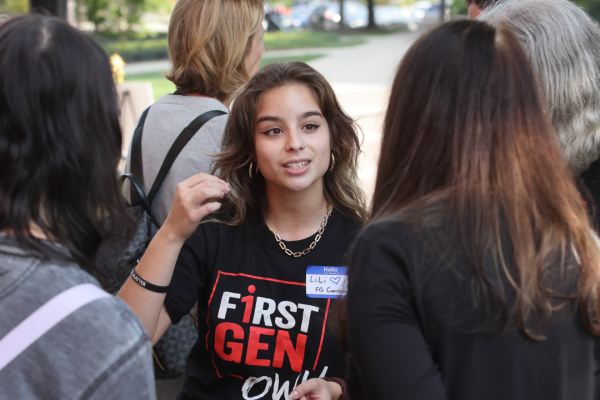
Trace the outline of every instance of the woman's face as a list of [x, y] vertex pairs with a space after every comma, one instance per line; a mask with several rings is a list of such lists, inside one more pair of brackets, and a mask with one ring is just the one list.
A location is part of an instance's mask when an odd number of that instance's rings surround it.
[[329, 168], [330, 156], [330, 134], [328, 125], [310, 89], [300, 84], [292, 84], [272, 89], [262, 94], [256, 116], [254, 134], [257, 165], [266, 182], [268, 190], [270, 186], [289, 191], [300, 192], [310, 188], [322, 187], [323, 176]]
[[265, 50], [262, 40], [264, 33], [264, 29], [261, 22], [258, 30], [252, 38], [248, 52], [244, 61], [245, 63], [245, 68], [249, 76], [252, 77], [255, 75], [259, 68], [260, 62], [263, 54]]

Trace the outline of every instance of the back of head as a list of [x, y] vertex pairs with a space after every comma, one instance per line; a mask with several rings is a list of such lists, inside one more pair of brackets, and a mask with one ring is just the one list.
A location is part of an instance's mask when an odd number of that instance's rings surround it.
[[503, 0], [483, 12], [478, 19], [509, 28], [519, 39], [530, 61], [552, 122], [557, 140], [570, 166], [578, 173], [585, 171], [600, 154], [600, 46], [600, 27], [579, 6], [568, 0]]
[[[596, 289], [600, 279], [596, 266], [599, 258], [582, 200], [552, 135], [552, 129], [537, 93], [537, 86], [526, 57], [516, 37], [506, 28], [495, 28], [483, 22], [463, 20], [446, 24], [426, 35], [414, 44], [403, 59], [395, 79], [386, 116], [373, 204], [373, 221], [395, 217], [425, 227], [429, 221], [451, 221], [452, 235], [459, 237], [465, 255], [472, 264], [482, 302], [486, 304], [501, 304], [511, 296], [505, 291], [512, 290], [516, 298], [497, 315], [502, 328], [516, 324], [528, 338], [541, 339], [539, 319], [529, 320], [532, 316], [550, 316], [552, 309], [547, 293], [568, 297], [574, 295], [563, 281], [549, 288], [546, 274], [566, 273], [562, 267], [557, 271], [557, 264], [571, 258], [569, 250], [573, 245], [580, 257], [580, 267], [576, 268], [580, 282], [579, 298], [583, 321], [592, 332], [600, 333], [598, 322], [591, 318], [588, 307], [592, 304], [597, 317], [600, 310]], [[512, 287], [508, 288], [496, 282], [501, 275]]]
[[185, 93], [198, 93], [224, 101], [236, 90], [251, 78], [245, 68], [244, 59], [254, 34], [258, 29], [264, 17], [263, 1], [258, 0], [178, 0], [172, 13], [168, 34], [169, 54], [173, 67], [166, 77], [174, 83], [179, 90]]
[[102, 238], [97, 222], [101, 214], [122, 211], [116, 180], [116, 166], [120, 157], [121, 139], [116, 93], [107, 56], [97, 44], [58, 18], [33, 14], [15, 18], [0, 26], [0, 229], [14, 233], [22, 246], [42, 255], [57, 255], [52, 252], [53, 247], [33, 238], [30, 229], [32, 224], [37, 225], [49, 239], [65, 245], [76, 262], [89, 271], [93, 270], [94, 257]]

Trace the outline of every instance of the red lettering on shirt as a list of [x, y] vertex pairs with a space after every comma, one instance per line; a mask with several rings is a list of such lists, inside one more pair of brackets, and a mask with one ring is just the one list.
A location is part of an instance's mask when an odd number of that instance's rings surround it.
[[222, 359], [228, 361], [233, 361], [237, 363], [241, 362], [243, 347], [243, 343], [233, 342], [229, 342], [226, 346], [231, 349], [231, 353], [227, 355], [224, 351], [225, 345], [225, 339], [227, 331], [229, 330], [233, 331], [233, 338], [240, 340], [244, 339], [244, 331], [242, 327], [234, 323], [223, 322], [217, 325], [215, 332], [215, 350]]
[[287, 331], [279, 330], [277, 335], [275, 352], [273, 362], [273, 367], [282, 369], [284, 356], [287, 353], [292, 370], [296, 372], [301, 372], [304, 359], [305, 348], [307, 336], [303, 334], [298, 334], [295, 348]]
[[245, 364], [249, 365], [264, 366], [270, 366], [271, 362], [270, 360], [262, 359], [258, 359], [257, 356], [258, 350], [268, 350], [268, 344], [260, 342], [260, 336], [263, 335], [273, 336], [275, 333], [275, 329], [268, 329], [254, 326], [250, 328], [250, 333], [248, 341], [248, 345], [246, 357]]
[[246, 304], [245, 310], [242, 323], [249, 323], [252, 311], [254, 296], [249, 295], [242, 298], [241, 301]]

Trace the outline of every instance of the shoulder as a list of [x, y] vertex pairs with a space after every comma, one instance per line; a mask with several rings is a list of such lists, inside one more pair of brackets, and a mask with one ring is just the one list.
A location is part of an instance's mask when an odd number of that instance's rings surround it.
[[[70, 393], [61, 393], [65, 396], [100, 387], [113, 376], [113, 372], [122, 363], [132, 358], [131, 366], [125, 370], [121, 370], [121, 380], [136, 374], [149, 382], [152, 380], [151, 357], [151, 349], [148, 336], [138, 319], [122, 300], [111, 296], [93, 301], [83, 306], [66, 317], [29, 347], [25, 353], [11, 363], [10, 374], [16, 381], [14, 388], [18, 397], [24, 395], [28, 388], [40, 384], [39, 380], [42, 376], [53, 382], [63, 382], [67, 379], [74, 379], [69, 388]], [[2, 327], [9, 330], [52, 298], [68, 289], [83, 284], [98, 284], [95, 279], [75, 265], [71, 264], [60, 265], [49, 262], [31, 260], [30, 266], [13, 284], [13, 290], [7, 295], [0, 298], [0, 318], [7, 326]], [[57, 390], [62, 390], [60, 384]]]
[[359, 231], [363, 228], [364, 224], [357, 219], [344, 214], [336, 209], [334, 209], [330, 218], [332, 218], [332, 222], [336, 225], [335, 230], [340, 234], [345, 236], [351, 240], [355, 238]]
[[418, 229], [408, 223], [391, 219], [388, 219], [369, 224], [362, 229], [356, 236], [351, 255], [352, 260], [364, 260], [368, 258], [381, 257], [385, 259], [393, 259], [407, 261], [415, 257], [419, 250], [419, 246], [416, 239]]
[[174, 109], [178, 111], [177, 118], [194, 118], [209, 111], [216, 110], [224, 112], [227, 114], [214, 117], [210, 122], [217, 121], [224, 123], [227, 121], [229, 110], [226, 106], [216, 99], [211, 98], [190, 96], [167, 94], [158, 99], [150, 108], [149, 116], [154, 116], [165, 114], [170, 114]]

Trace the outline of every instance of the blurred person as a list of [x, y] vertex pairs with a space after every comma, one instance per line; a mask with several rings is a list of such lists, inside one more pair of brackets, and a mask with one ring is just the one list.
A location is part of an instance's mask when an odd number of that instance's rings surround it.
[[488, 7], [493, 5], [504, 0], [464, 0], [466, 5], [468, 8], [468, 16], [470, 19], [474, 19], [478, 18], [482, 11]]
[[595, 215], [595, 229], [600, 228], [600, 145], [600, 51], [598, 47], [600, 40], [600, 27], [585, 11], [569, 0], [504, 0], [494, 7], [490, 7], [481, 15], [480, 19], [509, 28], [519, 39], [530, 61], [549, 116], [554, 128], [555, 136], [568, 163], [576, 174], [580, 176], [587, 190], [583, 190], [584, 200], [588, 201], [589, 214]]
[[197, 304], [199, 339], [188, 358], [185, 381], [179, 399], [287, 399], [297, 385], [312, 378], [309, 389], [337, 400], [344, 393], [345, 352], [326, 326], [332, 295], [309, 296], [306, 274], [309, 266], [333, 268], [343, 265], [343, 257], [366, 215], [365, 200], [357, 179], [357, 166], [360, 144], [354, 122], [341, 108], [330, 85], [319, 73], [303, 62], [266, 65], [236, 96], [224, 136], [222, 148], [213, 169], [219, 177], [199, 173], [178, 185], [172, 210], [135, 270], [141, 281], [128, 279], [119, 295], [138, 313], [155, 343], [171, 323], [175, 324]]
[[[261, 41], [264, 33], [262, 22], [264, 18], [263, 2], [258, 0], [178, 0], [171, 15], [168, 34], [169, 57], [173, 65], [165, 77], [173, 82], [178, 90], [174, 94], [163, 95], [151, 106], [143, 126], [142, 143], [142, 163], [143, 177], [138, 177], [146, 190], [149, 191], [170, 148], [184, 128], [200, 115], [212, 110], [228, 111], [231, 95], [251, 78], [257, 71], [264, 51], [264, 46]], [[168, 215], [175, 193], [177, 184], [200, 172], [209, 173], [212, 155], [218, 153], [228, 115], [213, 118], [205, 124], [181, 151], [167, 175], [152, 204], [152, 210], [158, 224], [162, 224]], [[127, 160], [126, 171], [131, 169], [131, 151]]]
[[417, 40], [403, 59], [393, 84], [386, 117], [370, 222], [359, 236], [349, 263], [349, 289], [347, 297], [347, 333], [352, 357], [346, 382], [351, 400], [402, 398], [436, 400], [448, 399], [577, 400], [597, 399], [600, 320], [598, 240], [589, 224], [584, 205], [569, 168], [553, 138], [552, 127], [539, 96], [533, 72], [516, 36], [508, 28], [495, 28], [481, 21], [460, 20], [446, 24]]
[[[108, 212], [122, 220], [129, 220], [120, 200], [116, 174], [122, 140], [118, 115], [117, 96], [108, 59], [101, 47], [60, 19], [41, 15], [28, 15], [11, 19], [0, 27], [0, 399], [155, 399], [151, 348], [148, 334], [135, 315], [124, 302], [101, 291], [98, 281], [92, 275], [101, 276], [95, 265], [96, 253], [103, 239], [101, 216]], [[102, 297], [74, 311], [44, 334], [40, 324], [67, 311], [71, 303], [52, 302], [73, 289], [82, 296], [102, 292]], [[40, 306], [55, 304], [42, 320], [32, 315]], [[27, 347], [27, 337], [43, 335]], [[23, 325], [29, 321], [39, 321], [33, 325]], [[19, 326], [30, 326], [24, 333]]]

